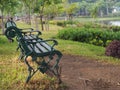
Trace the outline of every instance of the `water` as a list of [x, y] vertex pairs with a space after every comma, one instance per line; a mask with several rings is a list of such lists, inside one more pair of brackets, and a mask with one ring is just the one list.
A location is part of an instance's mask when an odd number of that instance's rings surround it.
[[120, 21], [111, 21], [107, 24], [115, 26], [120, 26]]
[[120, 26], [120, 21], [100, 21], [101, 24], [104, 24], [114, 26]]

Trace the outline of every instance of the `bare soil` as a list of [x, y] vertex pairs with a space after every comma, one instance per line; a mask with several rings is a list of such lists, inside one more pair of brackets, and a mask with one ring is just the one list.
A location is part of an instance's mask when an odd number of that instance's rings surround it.
[[103, 62], [99, 62], [96, 60], [92, 60], [88, 58], [79, 56], [68, 55], [64, 55], [60, 63], [62, 67], [62, 72], [61, 76], [63, 83], [65, 83], [67, 86], [68, 87], [67, 90], [120, 90], [120, 66], [118, 65], [114, 65]]

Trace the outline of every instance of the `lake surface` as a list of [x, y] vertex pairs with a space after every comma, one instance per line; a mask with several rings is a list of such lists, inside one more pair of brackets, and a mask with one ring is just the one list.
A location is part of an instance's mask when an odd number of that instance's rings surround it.
[[120, 21], [110, 21], [109, 24], [110, 25], [116, 26], [120, 26]]
[[99, 23], [104, 24], [114, 26], [120, 26], [120, 21], [102, 21]]

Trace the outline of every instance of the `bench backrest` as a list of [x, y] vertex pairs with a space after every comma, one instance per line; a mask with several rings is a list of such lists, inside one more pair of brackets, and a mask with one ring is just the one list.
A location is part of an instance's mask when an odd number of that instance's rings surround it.
[[24, 51], [25, 54], [28, 55], [32, 53], [29, 49], [26, 43], [22, 34], [21, 29], [18, 28], [14, 26], [10, 26], [12, 27], [8, 27], [5, 32], [5, 34], [7, 38], [11, 38], [11, 39], [15, 37], [16, 37], [18, 41], [21, 46], [21, 47]]
[[5, 25], [5, 28], [12, 27], [10, 26], [15, 26], [16, 28], [16, 24], [12, 21], [8, 21]]

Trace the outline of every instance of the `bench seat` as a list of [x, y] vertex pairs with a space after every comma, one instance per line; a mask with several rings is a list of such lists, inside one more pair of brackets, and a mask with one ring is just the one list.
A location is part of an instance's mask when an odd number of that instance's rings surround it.
[[38, 38], [34, 35], [24, 35], [24, 39], [27, 45], [27, 46], [29, 49], [35, 56], [40, 57], [47, 56], [51, 54], [52, 53], [56, 52], [57, 50], [54, 49], [53, 46], [52, 46], [47, 43], [48, 41], [52, 41], [56, 43], [54, 44], [57, 44], [55, 40], [43, 40], [40, 38]]

